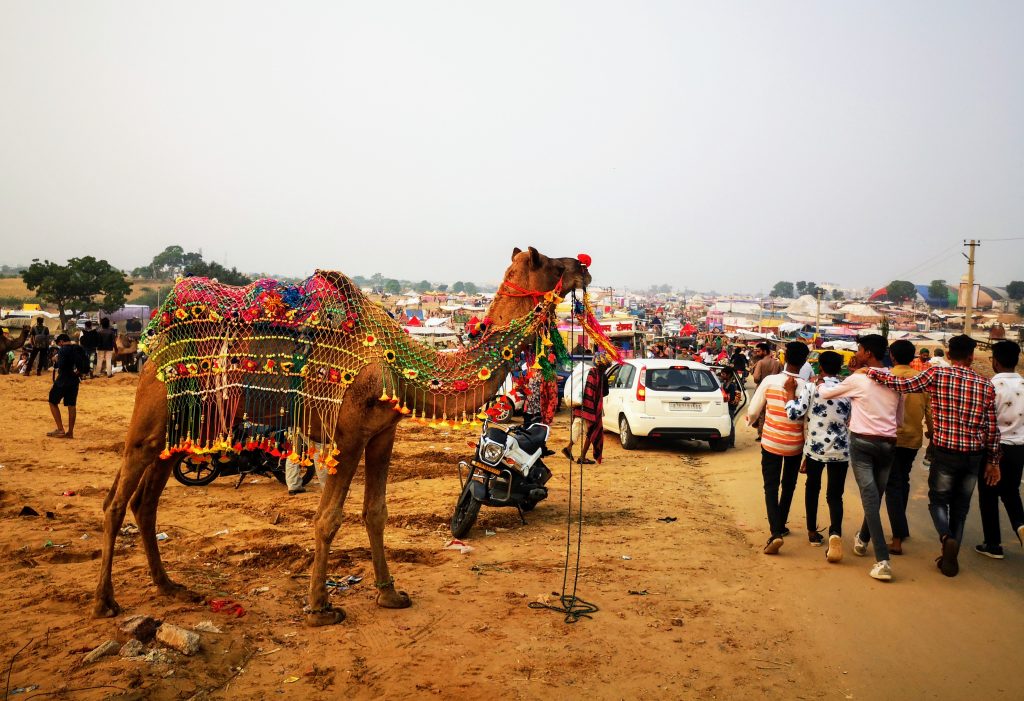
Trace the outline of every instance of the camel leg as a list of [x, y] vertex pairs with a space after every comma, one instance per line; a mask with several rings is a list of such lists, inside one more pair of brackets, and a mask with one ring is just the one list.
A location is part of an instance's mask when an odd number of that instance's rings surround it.
[[387, 608], [405, 608], [411, 605], [411, 600], [405, 592], [396, 591], [385, 556], [384, 541], [384, 530], [387, 520], [386, 489], [388, 472], [395, 436], [396, 427], [393, 426], [373, 438], [367, 445], [365, 453], [365, 484], [363, 517], [371, 549], [376, 585], [378, 590], [377, 605]]
[[[93, 616], [98, 617], [114, 617], [121, 611], [114, 598], [112, 579], [112, 565], [116, 538], [123, 522], [126, 511], [147, 471], [153, 468], [163, 445], [166, 415], [166, 395], [162, 384], [157, 382], [153, 372], [140, 379], [132, 420], [129, 426], [122, 462], [103, 504], [104, 516], [103, 548], [100, 574], [94, 599]], [[164, 475], [161, 485], [167, 481]]]
[[160, 450], [159, 444], [143, 441], [127, 445], [122, 465], [104, 503], [104, 534], [100, 576], [94, 599], [93, 617], [112, 617], [118, 615], [120, 608], [114, 598], [112, 579], [112, 565], [116, 538], [122, 525], [127, 508], [147, 470], [152, 467]]
[[153, 581], [163, 595], [194, 602], [199, 599], [198, 595], [170, 579], [163, 566], [156, 538], [157, 512], [160, 497], [166, 485], [174, 464], [173, 460], [159, 460], [146, 472], [139, 488], [131, 501], [131, 508], [140, 531], [140, 535]]
[[351, 482], [363, 451], [364, 444], [351, 441], [339, 446], [337, 473], [328, 476], [314, 520], [315, 542], [315, 553], [311, 572], [306, 621], [307, 625], [314, 627], [338, 623], [344, 620], [345, 614], [342, 609], [332, 607], [329, 601], [326, 584], [327, 566], [331, 545], [342, 522], [343, 508]]

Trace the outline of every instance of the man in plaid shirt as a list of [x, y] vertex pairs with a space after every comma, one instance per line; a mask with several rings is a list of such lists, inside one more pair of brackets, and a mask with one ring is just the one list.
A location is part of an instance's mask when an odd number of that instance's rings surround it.
[[942, 544], [942, 555], [935, 561], [945, 576], [956, 576], [959, 570], [957, 557], [972, 496], [984, 463], [984, 479], [990, 486], [999, 482], [1000, 434], [996, 421], [995, 391], [991, 382], [972, 370], [976, 341], [964, 334], [950, 339], [948, 356], [953, 365], [949, 367], [930, 367], [914, 378], [902, 378], [873, 369], [866, 371], [871, 379], [901, 393], [926, 392], [930, 395], [934, 426], [932, 441], [935, 451], [929, 478], [929, 511]]

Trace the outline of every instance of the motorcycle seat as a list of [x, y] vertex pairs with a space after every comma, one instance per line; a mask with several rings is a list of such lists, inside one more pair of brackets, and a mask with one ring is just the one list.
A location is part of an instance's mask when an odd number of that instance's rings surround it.
[[546, 424], [532, 424], [529, 428], [517, 428], [515, 431], [516, 439], [519, 445], [520, 449], [529, 454], [533, 454], [544, 446], [549, 433], [549, 428]]

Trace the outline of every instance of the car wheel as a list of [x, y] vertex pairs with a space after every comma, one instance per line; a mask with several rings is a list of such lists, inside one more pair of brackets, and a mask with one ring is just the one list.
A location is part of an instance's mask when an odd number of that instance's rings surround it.
[[626, 450], [633, 450], [638, 446], [639, 440], [631, 431], [627, 419], [623, 414], [619, 418], [619, 435], [621, 446]]
[[729, 437], [723, 438], [711, 439], [708, 441], [711, 449], [716, 452], [725, 452], [730, 446]]

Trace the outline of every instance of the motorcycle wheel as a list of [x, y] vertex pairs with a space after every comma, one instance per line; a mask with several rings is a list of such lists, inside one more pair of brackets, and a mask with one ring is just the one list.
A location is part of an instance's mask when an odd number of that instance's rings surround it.
[[480, 509], [481, 503], [473, 497], [469, 484], [467, 484], [458, 501], [451, 520], [451, 531], [454, 538], [462, 538], [470, 531], [476, 520]]
[[193, 463], [187, 460], [183, 456], [175, 462], [172, 472], [176, 480], [187, 486], [204, 486], [213, 482], [220, 474], [220, 465], [215, 458], [209, 462]]
[[[316, 473], [315, 465], [310, 465], [305, 467], [305, 470], [302, 476], [302, 485], [305, 486], [312, 480]], [[286, 484], [286, 478], [285, 467], [282, 467], [271, 470], [275, 478], [282, 484]]]

